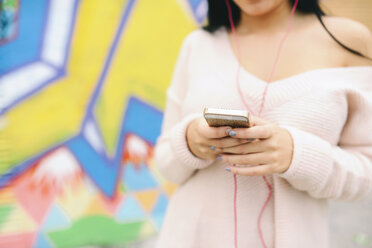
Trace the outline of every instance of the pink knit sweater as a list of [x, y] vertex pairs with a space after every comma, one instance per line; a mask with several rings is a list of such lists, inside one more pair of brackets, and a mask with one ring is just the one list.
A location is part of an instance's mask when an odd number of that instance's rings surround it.
[[[273, 82], [269, 86], [264, 110], [261, 117], [288, 129], [294, 140], [294, 152], [291, 166], [285, 173], [268, 176], [273, 188], [273, 195], [265, 211], [261, 222], [264, 239], [268, 247], [284, 248], [329, 247], [328, 212], [327, 199], [354, 200], [370, 196], [372, 191], [372, 104], [365, 93], [372, 90], [372, 66], [316, 69]], [[170, 201], [156, 248], [227, 248], [234, 247], [233, 175], [224, 170], [224, 165], [219, 161], [210, 161], [197, 158], [188, 149], [185, 137], [186, 126], [196, 117], [200, 116], [204, 107], [245, 109], [234, 83], [237, 66], [237, 61], [231, 47], [225, 30], [220, 30], [213, 35], [199, 29], [191, 33], [185, 40], [182, 46], [168, 93], [162, 132], [155, 149], [156, 167], [167, 180], [180, 184]], [[261, 247], [257, 227], [257, 218], [268, 193], [267, 187], [261, 177], [238, 176], [237, 212], [238, 216], [238, 248]], [[258, 112], [261, 97], [266, 83], [243, 69], [240, 74], [241, 85], [247, 101], [254, 110]]]

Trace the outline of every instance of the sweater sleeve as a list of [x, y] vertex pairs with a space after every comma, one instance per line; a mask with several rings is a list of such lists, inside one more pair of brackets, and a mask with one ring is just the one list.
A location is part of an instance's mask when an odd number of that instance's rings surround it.
[[359, 92], [352, 90], [346, 92], [348, 104], [348, 116], [339, 140], [338, 145], [332, 145], [327, 141], [311, 133], [293, 127], [283, 126], [291, 133], [294, 143], [294, 150], [291, 164], [288, 170], [278, 176], [285, 179], [296, 189], [307, 192], [312, 196], [316, 198], [327, 198], [341, 200], [352, 200], [365, 198], [371, 195], [372, 191], [372, 104]]
[[195, 170], [204, 168], [211, 164], [214, 160], [206, 160], [198, 158], [192, 154], [188, 147], [186, 139], [186, 131], [188, 126], [194, 119], [202, 116], [202, 113], [193, 113], [183, 117], [182, 114], [182, 109], [183, 101], [187, 91], [189, 69], [188, 64], [191, 50], [190, 45], [192, 35], [191, 33], [183, 42], [175, 67], [170, 86], [167, 91], [167, 97], [161, 134], [157, 141], [154, 154], [155, 156], [155, 163], [158, 170], [168, 181], [179, 184], [183, 183], [192, 176]]

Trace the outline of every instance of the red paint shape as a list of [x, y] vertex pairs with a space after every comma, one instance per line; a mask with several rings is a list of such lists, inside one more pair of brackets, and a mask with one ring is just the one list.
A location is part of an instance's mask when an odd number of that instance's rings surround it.
[[105, 209], [107, 211], [113, 216], [115, 215], [122, 201], [124, 195], [121, 193], [116, 193], [114, 197], [112, 198], [107, 198], [106, 196], [102, 195], [100, 198], [102, 205]]
[[34, 243], [36, 242], [36, 233], [23, 233], [19, 234], [5, 235], [0, 235], [0, 247], [9, 248], [29, 248], [34, 247]]
[[30, 171], [17, 178], [16, 183], [13, 184], [13, 188], [18, 202], [35, 221], [36, 223], [41, 224], [48, 210], [54, 199], [55, 194], [53, 190], [46, 185], [41, 182], [38, 184], [32, 179], [34, 170], [30, 170]]
[[[131, 133], [126, 136], [124, 141], [123, 152], [122, 161], [123, 163], [130, 162], [137, 168], [137, 166], [141, 163], [143, 163], [148, 164], [148, 160], [153, 156], [153, 148], [151, 144], [145, 140], [138, 136]], [[138, 145], [140, 145], [143, 147], [140, 147], [142, 151], [136, 151], [136, 147], [138, 150]], [[143, 151], [146, 150], [146, 152]]]

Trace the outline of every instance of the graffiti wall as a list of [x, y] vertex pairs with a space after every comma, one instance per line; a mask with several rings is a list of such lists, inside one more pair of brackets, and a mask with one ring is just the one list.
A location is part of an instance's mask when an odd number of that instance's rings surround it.
[[123, 245], [156, 234], [161, 226], [167, 202], [175, 186], [164, 180], [153, 166], [152, 157], [153, 147], [160, 130], [166, 88], [169, 83], [176, 57], [182, 40], [205, 16], [206, 6], [200, 1], [148, 0], [1, 0], [0, 57], [0, 208], [0, 247], [8, 248], [49, 247], [81, 247], [85, 245]]
[[[169, 198], [177, 186], [164, 180], [153, 164], [153, 149], [160, 131], [165, 95], [180, 46], [185, 35], [202, 23], [205, 17], [207, 6], [204, 0], [0, 0], [0, 248], [38, 248], [104, 246], [124, 247], [132, 242], [155, 237], [160, 230]], [[371, 247], [372, 217], [368, 210], [370, 202], [359, 204], [331, 204], [331, 223], [333, 247]], [[328, 0], [325, 4], [337, 7], [336, 1]], [[369, 4], [370, 0], [360, 1]]]

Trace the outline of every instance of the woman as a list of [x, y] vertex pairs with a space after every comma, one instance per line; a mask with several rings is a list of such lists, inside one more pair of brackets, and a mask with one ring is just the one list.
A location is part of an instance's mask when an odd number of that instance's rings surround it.
[[[263, 247], [292, 248], [303, 247], [329, 247], [327, 199], [354, 200], [366, 197], [372, 193], [372, 106], [362, 90], [372, 89], [372, 61], [367, 57], [372, 57], [372, 36], [368, 29], [359, 23], [348, 19], [324, 16], [316, 0], [299, 0], [298, 4], [288, 0], [209, 0], [208, 26], [189, 34], [182, 46], [168, 93], [162, 132], [155, 150], [156, 165], [166, 179], [180, 185], [170, 201], [156, 248]], [[228, 127], [209, 127], [201, 114], [204, 107], [235, 109], [249, 109], [253, 114], [253, 127], [246, 129], [232, 129]], [[298, 8], [291, 19], [291, 10], [294, 6]], [[291, 31], [286, 33], [290, 19]], [[275, 64], [279, 53], [279, 63]]]

